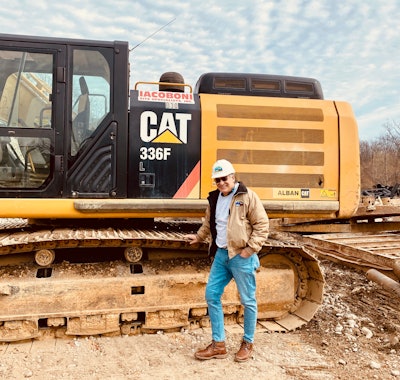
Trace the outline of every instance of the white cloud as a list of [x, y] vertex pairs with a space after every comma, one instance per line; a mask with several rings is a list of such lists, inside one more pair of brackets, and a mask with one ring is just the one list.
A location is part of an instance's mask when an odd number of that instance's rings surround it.
[[395, 109], [386, 106], [377, 108], [371, 112], [366, 112], [360, 115], [356, 114], [357, 119], [359, 127], [359, 134], [361, 140], [372, 140], [384, 134], [385, 130], [385, 125], [390, 122], [395, 121], [399, 122], [400, 118], [400, 114], [399, 109], [400, 104], [399, 103]]
[[17, 5], [4, 0], [0, 0], [0, 33], [27, 34], [107, 40], [128, 40], [131, 47], [141, 44], [131, 53], [131, 82], [141, 80], [156, 81], [164, 71], [180, 71], [190, 85], [194, 85], [201, 74], [206, 71], [247, 72], [309, 76], [321, 81], [326, 98], [349, 101], [355, 110], [360, 128], [360, 137], [364, 134], [371, 138], [380, 133], [382, 124], [388, 119], [400, 120], [399, 97], [400, 70], [399, 35], [400, 3], [396, 0], [350, 0], [343, 2], [328, 0], [235, 0], [172, 1], [156, 0], [115, 0], [111, 2], [103, 0], [72, 0], [64, 2], [41, 0], [32, 1], [20, 0]]

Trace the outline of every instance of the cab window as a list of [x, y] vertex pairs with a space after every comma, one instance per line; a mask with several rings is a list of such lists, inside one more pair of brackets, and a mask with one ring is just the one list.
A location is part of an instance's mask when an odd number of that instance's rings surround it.
[[50, 176], [52, 116], [53, 62], [54, 58], [53, 54], [39, 53], [26, 50], [0, 50], [0, 66], [1, 70], [0, 83], [0, 188], [25, 188], [34, 189], [43, 187]]
[[71, 141], [71, 156], [76, 156], [89, 139], [95, 135], [96, 131], [105, 117], [110, 112], [110, 68], [106, 59], [100, 51], [75, 49], [73, 58], [72, 97], [71, 118], [72, 122]]

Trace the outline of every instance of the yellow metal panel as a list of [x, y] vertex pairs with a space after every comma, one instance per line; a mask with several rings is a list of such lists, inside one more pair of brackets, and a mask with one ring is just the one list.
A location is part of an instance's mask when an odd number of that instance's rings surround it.
[[0, 218], [36, 218], [40, 219], [55, 218], [68, 218], [79, 217], [73, 207], [73, 200], [69, 199], [28, 199], [24, 198], [10, 199], [1, 198], [0, 201]]
[[350, 105], [344, 102], [336, 102], [336, 106], [339, 114], [339, 131], [340, 153], [340, 199], [340, 210], [337, 217], [347, 218], [353, 215], [357, 210], [360, 199], [360, 163], [359, 140], [357, 123]]
[[0, 218], [19, 218], [42, 219], [76, 219], [105, 218], [143, 218], [166, 217], [203, 217], [206, 206], [206, 201], [197, 200], [173, 199], [106, 199], [35, 199], [19, 198], [17, 199], [0, 199]]
[[202, 122], [202, 169], [201, 198], [205, 198], [212, 187], [210, 171], [215, 160], [223, 158], [232, 161], [238, 174], [238, 178], [255, 190], [262, 200], [285, 201], [292, 200], [336, 202], [339, 198], [339, 141], [337, 112], [333, 101], [321, 100], [253, 97], [201, 94]]

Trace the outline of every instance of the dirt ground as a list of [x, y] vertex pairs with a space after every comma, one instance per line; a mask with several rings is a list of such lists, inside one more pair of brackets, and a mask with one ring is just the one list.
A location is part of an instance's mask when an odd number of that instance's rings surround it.
[[210, 340], [210, 329], [205, 329], [148, 335], [73, 338], [47, 338], [19, 343], [0, 344], [0, 378], [7, 379], [157, 379], [186, 380], [227, 378], [231, 380], [254, 379], [393, 379], [400, 378], [400, 303], [398, 298], [366, 279], [364, 273], [327, 261], [321, 261], [326, 280], [324, 302], [312, 321], [298, 330], [288, 333], [268, 333], [260, 327], [256, 335], [256, 348], [254, 358], [245, 363], [234, 363], [233, 356], [239, 346], [242, 332], [241, 326], [227, 326], [227, 344], [230, 354], [228, 358], [220, 360], [199, 361], [193, 358], [194, 351], [207, 345]]

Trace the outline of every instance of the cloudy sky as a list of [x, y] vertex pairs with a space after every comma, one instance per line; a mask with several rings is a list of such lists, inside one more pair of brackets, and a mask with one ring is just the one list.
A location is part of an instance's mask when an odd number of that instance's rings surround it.
[[372, 140], [385, 133], [384, 125], [390, 122], [400, 123], [400, 1], [396, 0], [188, 0], [61, 0], [0, 0], [0, 33], [129, 41], [131, 48], [137, 46], [131, 53], [131, 83], [140, 80], [156, 82], [164, 71], [179, 71], [187, 83], [194, 85], [201, 74], [208, 71], [264, 73], [314, 77], [320, 81], [327, 99], [343, 100], [351, 103], [358, 121], [360, 138], [364, 140]]

